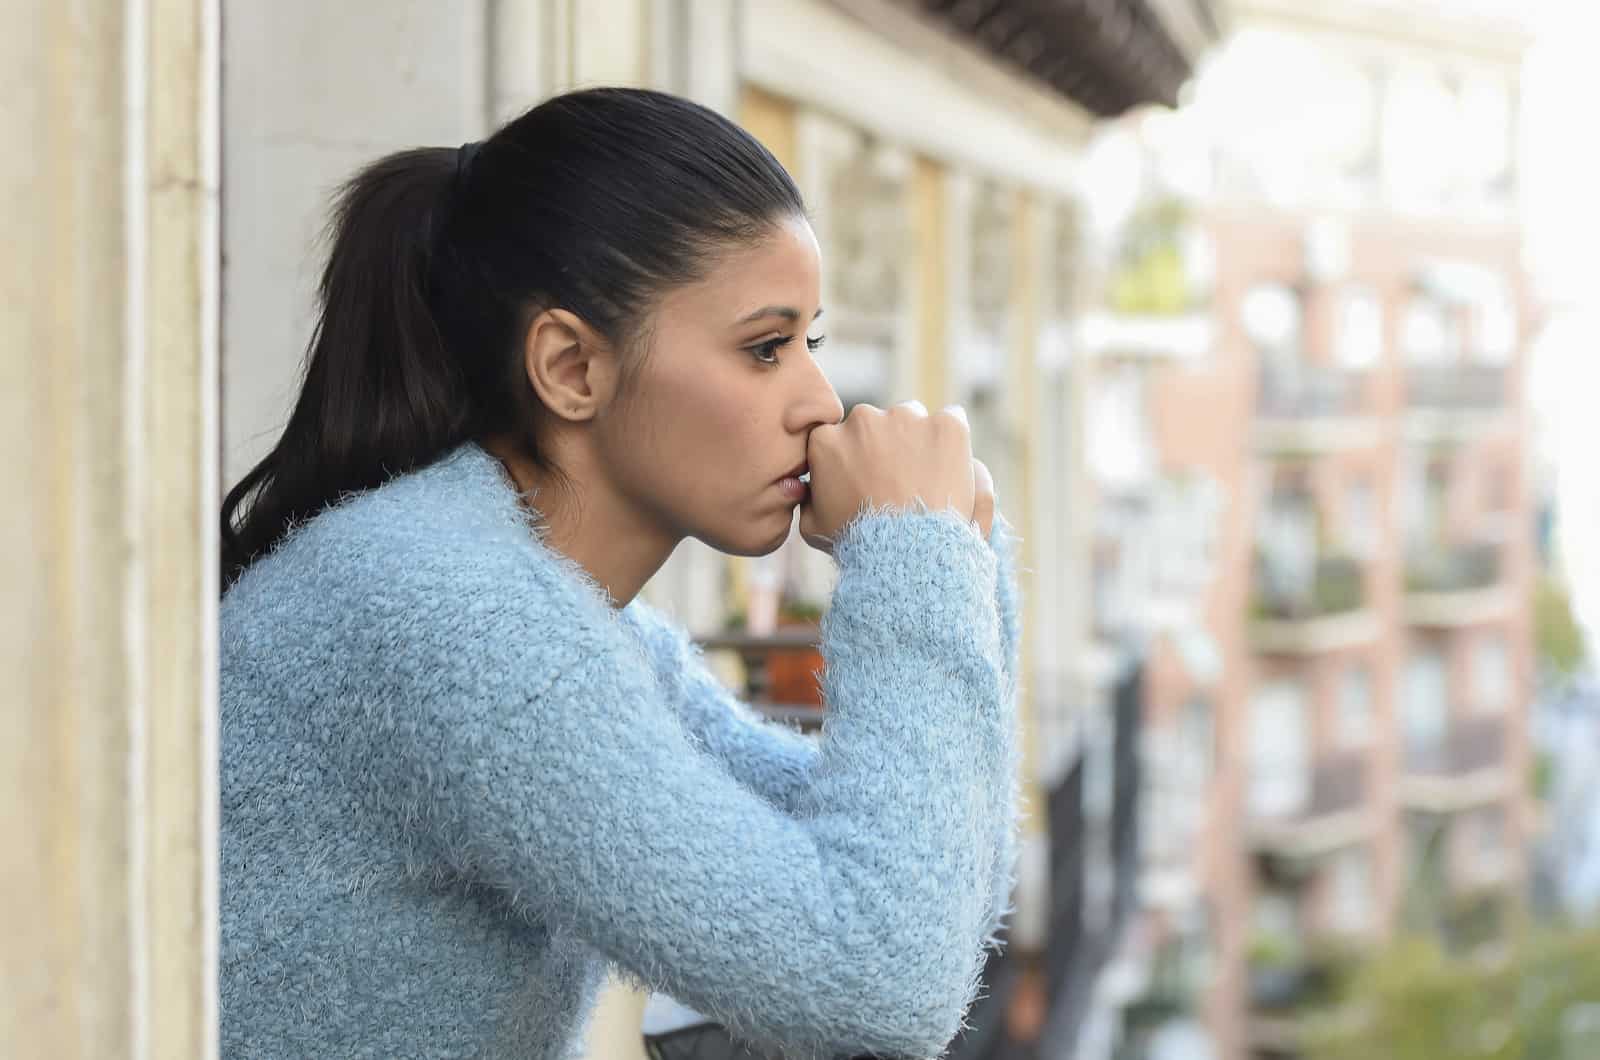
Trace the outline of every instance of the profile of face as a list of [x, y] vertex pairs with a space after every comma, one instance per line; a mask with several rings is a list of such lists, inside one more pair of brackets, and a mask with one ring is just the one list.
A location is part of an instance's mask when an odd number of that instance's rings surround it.
[[637, 378], [591, 422], [593, 457], [619, 497], [641, 517], [674, 538], [694, 537], [727, 554], [754, 555], [769, 553], [785, 541], [801, 498], [783, 480], [806, 462], [808, 436], [813, 428], [842, 420], [842, 404], [812, 353], [819, 340], [821, 261], [815, 234], [803, 218], [781, 221], [757, 244], [726, 251], [701, 280], [666, 293], [650, 315]]

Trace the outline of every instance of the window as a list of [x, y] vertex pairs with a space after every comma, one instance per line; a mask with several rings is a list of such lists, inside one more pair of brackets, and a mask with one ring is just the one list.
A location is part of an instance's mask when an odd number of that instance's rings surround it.
[[1360, 664], [1347, 668], [1339, 678], [1337, 732], [1340, 746], [1349, 749], [1365, 747], [1372, 738], [1374, 710], [1372, 677], [1367, 666]]
[[1336, 350], [1339, 363], [1346, 368], [1357, 369], [1372, 367], [1381, 361], [1383, 353], [1383, 316], [1381, 303], [1376, 293], [1369, 288], [1354, 286], [1345, 290], [1339, 298]]
[[1256, 945], [1269, 952], [1276, 958], [1290, 957], [1298, 953], [1302, 944], [1299, 904], [1295, 894], [1287, 889], [1264, 887], [1258, 893], [1252, 908], [1252, 916]]
[[1513, 694], [1513, 680], [1510, 653], [1505, 633], [1496, 632], [1482, 635], [1476, 642], [1472, 664], [1475, 703], [1480, 714], [1500, 714], [1508, 709]]
[[1330, 870], [1327, 916], [1328, 926], [1335, 932], [1342, 934], [1363, 934], [1372, 928], [1374, 905], [1374, 885], [1371, 858], [1365, 847], [1354, 847], [1339, 854], [1332, 863]]
[[1458, 355], [1460, 347], [1459, 323], [1451, 309], [1446, 305], [1428, 296], [1416, 296], [1409, 304], [1402, 319], [1401, 330], [1401, 347], [1407, 359], [1414, 363], [1429, 364], [1453, 359]]
[[1309, 795], [1311, 750], [1304, 689], [1297, 681], [1276, 681], [1256, 689], [1251, 712], [1248, 806], [1253, 817], [1267, 819], [1293, 816], [1303, 808]]
[[1449, 715], [1447, 693], [1447, 675], [1445, 657], [1437, 649], [1424, 649], [1414, 653], [1407, 662], [1401, 701], [1401, 710], [1407, 762], [1411, 767], [1427, 770], [1442, 765]]
[[1241, 323], [1246, 336], [1256, 348], [1272, 359], [1296, 358], [1301, 347], [1302, 309], [1299, 293], [1288, 286], [1277, 283], [1256, 284], [1245, 296], [1240, 305]]
[[1497, 278], [1474, 306], [1475, 330], [1473, 352], [1478, 360], [1491, 364], [1503, 364], [1513, 358], [1517, 350], [1519, 325], [1517, 308], [1504, 281]]
[[1150, 479], [1157, 461], [1146, 409], [1145, 381], [1143, 371], [1135, 366], [1126, 366], [1100, 377], [1090, 397], [1085, 422], [1086, 463], [1097, 484], [1110, 491], [1138, 489]]
[[1465, 175], [1477, 194], [1488, 197], [1505, 196], [1510, 192], [1515, 141], [1512, 98], [1507, 85], [1501, 78], [1480, 75], [1467, 78], [1461, 87], [1460, 102], [1464, 123], [1473, 132], [1464, 145]]
[[1213, 709], [1209, 700], [1203, 697], [1195, 697], [1186, 702], [1179, 715], [1180, 737], [1183, 750], [1182, 760], [1185, 778], [1191, 785], [1197, 797], [1202, 796], [1212, 777], [1215, 767], [1216, 734]]

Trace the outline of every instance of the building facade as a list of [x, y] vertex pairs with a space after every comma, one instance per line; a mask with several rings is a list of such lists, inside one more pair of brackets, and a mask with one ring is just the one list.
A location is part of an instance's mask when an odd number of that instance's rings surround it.
[[1213, 334], [1203, 354], [1161, 369], [1144, 393], [1161, 475], [1215, 487], [1221, 499], [1201, 614], [1218, 665], [1198, 671], [1173, 637], [1153, 646], [1146, 703], [1150, 745], [1159, 761], [1179, 746], [1178, 791], [1152, 791], [1152, 799], [1200, 807], [1195, 819], [1151, 814], [1174, 870], [1149, 877], [1143, 915], [1174, 967], [1196, 952], [1207, 974], [1177, 975], [1203, 1012], [1216, 1056], [1273, 1058], [1298, 1056], [1303, 1014], [1332, 962], [1404, 931], [1434, 933], [1458, 949], [1493, 940], [1521, 907], [1530, 827], [1528, 712], [1534, 681], [1531, 628], [1534, 522], [1525, 468], [1524, 351], [1537, 315], [1522, 268], [1516, 145], [1519, 73], [1529, 31], [1511, 6], [1381, 2], [1333, 5], [1282, 0], [1244, 0], [1230, 5], [1233, 36], [1176, 120], [1148, 119], [1139, 130], [1158, 175], [1132, 225], [1157, 223], [1164, 209], [1201, 235], [1182, 260], [1206, 262]]

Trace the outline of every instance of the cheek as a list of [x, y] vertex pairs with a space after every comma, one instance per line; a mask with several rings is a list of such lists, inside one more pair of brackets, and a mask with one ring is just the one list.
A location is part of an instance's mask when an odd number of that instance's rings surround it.
[[771, 445], [764, 427], [766, 413], [759, 404], [760, 390], [733, 374], [703, 373], [659, 376], [642, 402], [649, 407], [639, 419], [646, 429], [633, 435], [648, 451], [639, 454], [657, 483], [670, 483], [674, 493], [697, 504], [712, 505], [749, 485], [751, 480], [771, 459], [763, 459]]

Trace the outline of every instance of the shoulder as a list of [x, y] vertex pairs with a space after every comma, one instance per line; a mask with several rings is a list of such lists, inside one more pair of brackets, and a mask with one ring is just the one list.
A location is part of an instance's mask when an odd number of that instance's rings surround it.
[[331, 638], [342, 649], [409, 655], [437, 665], [525, 665], [531, 653], [551, 662], [617, 645], [621, 631], [603, 594], [580, 569], [540, 542], [535, 525], [495, 460], [469, 445], [424, 468], [332, 506], [291, 533], [274, 553], [256, 562], [223, 600], [223, 629], [268, 626], [264, 635]]

